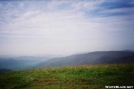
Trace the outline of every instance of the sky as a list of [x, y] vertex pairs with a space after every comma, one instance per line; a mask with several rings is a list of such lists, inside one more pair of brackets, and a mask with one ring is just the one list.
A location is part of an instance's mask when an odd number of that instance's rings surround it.
[[46, 55], [50, 54], [57, 55], [67, 55], [84, 52], [100, 51], [121, 50], [134, 50], [134, 0], [0, 0], [0, 55], [14, 55], [18, 56], [39, 55]]

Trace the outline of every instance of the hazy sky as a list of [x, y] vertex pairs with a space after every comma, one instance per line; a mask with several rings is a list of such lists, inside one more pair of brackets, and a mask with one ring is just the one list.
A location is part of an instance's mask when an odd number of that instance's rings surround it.
[[0, 55], [20, 55], [18, 56], [27, 55], [44, 55], [49, 54], [62, 55], [66, 55], [73, 54], [79, 52], [86, 52], [106, 50], [122, 50], [129, 49], [134, 50], [134, 0], [6, 0], [0, 0]]

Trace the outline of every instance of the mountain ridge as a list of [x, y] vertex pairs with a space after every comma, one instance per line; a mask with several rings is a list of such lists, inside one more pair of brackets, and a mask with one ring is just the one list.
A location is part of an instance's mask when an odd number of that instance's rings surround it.
[[53, 67], [57, 66], [55, 67], [64, 66], [78, 65], [93, 64], [113, 64], [114, 62], [114, 64], [118, 63], [116, 64], [121, 63], [129, 63], [134, 62], [134, 52], [118, 51], [98, 51], [94, 52], [91, 52], [83, 54], [77, 54], [69, 56], [63, 57], [59, 57], [50, 59], [46, 61], [40, 63], [35, 66], [36, 67]]
[[134, 51], [94, 51], [96, 52], [81, 53], [68, 56], [60, 57], [51, 58], [43, 57], [28, 56], [24, 56], [12, 58], [5, 57], [7, 58], [1, 57], [0, 58], [0, 69], [4, 69], [19, 70], [24, 70], [38, 68], [49, 67], [53, 67], [70, 66], [80, 65], [93, 64], [112, 64], [129, 63], [134, 63]]

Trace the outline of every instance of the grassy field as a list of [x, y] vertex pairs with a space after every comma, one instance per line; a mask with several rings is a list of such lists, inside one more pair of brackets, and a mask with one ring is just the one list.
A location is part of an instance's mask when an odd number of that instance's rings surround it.
[[32, 70], [22, 71], [9, 72], [5, 73], [0, 73], [0, 89], [105, 89], [105, 86], [134, 86], [134, 64], [121, 64], [119, 65], [91, 65], [66, 67], [52, 68], [45, 68]]

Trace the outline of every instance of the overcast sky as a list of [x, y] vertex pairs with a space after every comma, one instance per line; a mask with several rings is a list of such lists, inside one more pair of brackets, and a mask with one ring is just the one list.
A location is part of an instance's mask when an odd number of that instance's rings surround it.
[[134, 0], [17, 0], [0, 0], [0, 55], [15, 55], [19, 56], [30, 55], [45, 55], [49, 54], [60, 55], [68, 55], [77, 53], [82, 52], [101, 51], [114, 50], [125, 50], [127, 49], [134, 50]]

